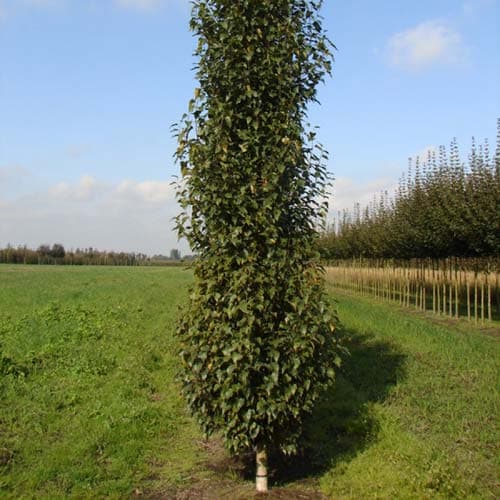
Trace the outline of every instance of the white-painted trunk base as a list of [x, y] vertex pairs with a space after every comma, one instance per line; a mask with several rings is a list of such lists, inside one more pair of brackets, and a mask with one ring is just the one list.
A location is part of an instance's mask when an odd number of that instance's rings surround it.
[[259, 492], [267, 492], [268, 490], [268, 480], [267, 476], [261, 477], [257, 476], [256, 479], [256, 491]]
[[256, 452], [256, 492], [268, 492], [268, 483], [267, 460], [267, 453], [264, 447], [258, 446]]

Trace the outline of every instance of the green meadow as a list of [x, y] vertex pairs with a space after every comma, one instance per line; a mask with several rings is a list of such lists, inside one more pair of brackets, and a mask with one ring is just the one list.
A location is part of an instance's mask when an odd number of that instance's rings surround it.
[[[147, 267], [0, 266], [0, 498], [124, 498], [138, 496], [153, 498], [252, 498], [254, 487], [248, 457], [229, 458], [216, 436], [206, 441], [185, 409], [175, 377], [178, 365], [175, 323], [192, 281], [191, 271], [181, 268]], [[441, 324], [393, 306], [330, 290], [341, 321], [338, 332], [348, 350], [334, 388], [323, 396], [305, 428], [302, 454], [294, 458], [273, 457], [270, 498], [494, 498], [499, 496], [499, 393], [500, 353], [498, 332], [482, 332], [469, 325]]]

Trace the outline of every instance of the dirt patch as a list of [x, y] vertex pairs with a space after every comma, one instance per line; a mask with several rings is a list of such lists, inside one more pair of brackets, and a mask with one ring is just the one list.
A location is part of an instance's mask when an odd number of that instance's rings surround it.
[[307, 480], [296, 482], [289, 486], [279, 486], [273, 487], [273, 478], [276, 474], [272, 470], [270, 476], [270, 491], [266, 494], [260, 494], [255, 491], [253, 462], [254, 458], [253, 454], [242, 455], [234, 457], [229, 454], [223, 446], [221, 439], [213, 438], [205, 441], [201, 441], [197, 444], [203, 451], [206, 458], [200, 465], [199, 470], [193, 472], [188, 485], [180, 488], [170, 488], [160, 491], [141, 492], [134, 495], [149, 499], [188, 500], [239, 500], [268, 498], [272, 499], [303, 500], [323, 500], [327, 498], [317, 490], [317, 484], [311, 480]]
[[10, 462], [13, 457], [13, 452], [5, 448], [0, 448], [0, 466], [6, 466]]
[[294, 488], [271, 488], [267, 494], [260, 494], [253, 490], [253, 485], [229, 484], [205, 484], [203, 487], [197, 486], [187, 489], [175, 491], [164, 492], [164, 494], [156, 494], [152, 496], [143, 496], [146, 498], [173, 500], [240, 500], [265, 499], [302, 500], [324, 500], [327, 498], [320, 493], [311, 491]]

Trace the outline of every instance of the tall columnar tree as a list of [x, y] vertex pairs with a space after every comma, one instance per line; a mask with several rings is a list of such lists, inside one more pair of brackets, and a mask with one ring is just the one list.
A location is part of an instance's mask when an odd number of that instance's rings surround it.
[[[191, 27], [198, 39], [196, 54], [198, 84], [186, 115], [176, 130], [178, 141], [177, 157], [183, 176], [178, 193], [183, 212], [177, 217], [177, 229], [198, 256], [194, 269], [196, 281], [178, 330], [182, 345], [183, 389], [189, 405], [207, 434], [219, 431], [232, 453], [256, 449], [259, 476], [265, 476], [266, 450], [277, 448], [289, 453], [295, 451], [304, 415], [310, 412], [320, 392], [332, 381], [338, 358], [331, 311], [324, 290], [321, 270], [315, 250], [316, 228], [325, 215], [326, 205], [322, 200], [328, 177], [324, 163], [327, 156], [305, 124], [307, 105], [316, 99], [316, 86], [331, 69], [333, 47], [324, 33], [319, 12], [321, 1], [303, 0], [198, 0], [193, 3]], [[259, 490], [268, 487], [266, 477], [257, 480]]]

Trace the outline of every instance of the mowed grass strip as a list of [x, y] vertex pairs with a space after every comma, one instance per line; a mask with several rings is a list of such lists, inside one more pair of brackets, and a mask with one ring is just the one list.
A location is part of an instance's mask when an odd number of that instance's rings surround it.
[[[187, 413], [174, 378], [178, 363], [173, 333], [179, 305], [186, 301], [191, 272], [177, 268], [157, 268], [0, 266], [0, 497], [122, 497], [136, 494], [168, 498], [189, 497], [189, 492], [207, 497], [247, 498], [253, 495], [253, 482], [241, 479], [217, 442], [203, 444], [197, 427]], [[317, 498], [320, 491], [328, 498], [492, 498], [498, 495], [498, 434], [499, 344], [495, 338], [478, 333], [458, 331], [400, 311], [395, 306], [334, 292], [342, 324], [341, 333], [349, 350], [334, 389], [323, 398], [309, 422], [304, 438], [304, 454], [294, 460], [275, 461], [274, 494]]]
[[499, 427], [500, 347], [497, 339], [474, 330], [467, 332], [454, 330], [453, 326], [435, 324], [423, 317], [410, 315], [395, 306], [331, 290], [338, 300], [338, 310], [346, 343], [352, 354], [346, 359], [334, 391], [329, 397], [329, 408], [321, 407], [316, 418], [323, 425], [316, 425], [317, 442], [329, 443], [323, 453], [329, 460], [320, 478], [321, 490], [333, 498], [497, 498], [499, 493]]

